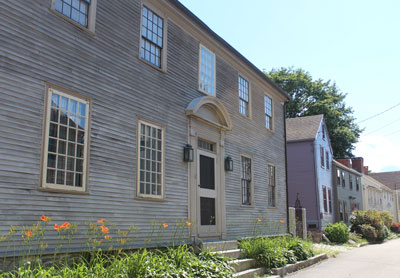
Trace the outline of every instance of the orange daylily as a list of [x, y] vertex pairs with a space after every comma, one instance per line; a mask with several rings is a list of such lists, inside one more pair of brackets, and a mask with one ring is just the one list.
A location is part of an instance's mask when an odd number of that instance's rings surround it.
[[164, 223], [162, 224], [164, 228], [167, 228], [168, 226], [168, 224], [166, 223]]
[[72, 225], [68, 222], [65, 222], [62, 226], [61, 224], [61, 228], [67, 229]]
[[103, 225], [100, 226], [101, 232], [105, 233], [103, 234], [108, 234], [109, 232], [109, 228], [108, 228]]
[[102, 224], [104, 221], [104, 219], [102, 218], [96, 222]]
[[257, 222], [261, 222], [262, 221], [259, 217], [257, 220]]
[[51, 221], [51, 218], [44, 215], [43, 216], [42, 214], [41, 219], [43, 222], [47, 222]]
[[187, 221], [186, 220], [186, 224], [189, 228], [192, 224], [192, 223]]
[[282, 224], [286, 222], [284, 220], [280, 220], [280, 224], [281, 222]]
[[27, 236], [29, 238], [33, 236], [33, 234], [31, 230], [29, 230], [24, 233], [26, 237]]
[[63, 227], [57, 224], [54, 224], [54, 229], [58, 231], [59, 232], [62, 228]]

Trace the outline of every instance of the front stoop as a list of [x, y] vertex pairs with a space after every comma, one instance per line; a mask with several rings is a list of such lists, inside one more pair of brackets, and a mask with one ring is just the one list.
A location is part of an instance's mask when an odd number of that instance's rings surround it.
[[231, 259], [229, 263], [234, 270], [235, 271], [234, 276], [236, 278], [252, 278], [262, 276], [265, 274], [265, 268], [259, 267], [261, 268], [256, 268], [256, 260], [252, 259], [241, 258], [241, 252], [239, 248], [238, 250], [238, 245], [237, 241], [216, 241], [212, 242], [202, 242], [202, 249], [207, 249]]

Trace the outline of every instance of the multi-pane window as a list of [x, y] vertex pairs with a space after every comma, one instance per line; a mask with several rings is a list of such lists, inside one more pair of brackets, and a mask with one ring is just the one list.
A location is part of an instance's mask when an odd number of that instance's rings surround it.
[[330, 188], [328, 188], [328, 198], [329, 212], [332, 213], [332, 192]]
[[240, 76], [238, 78], [239, 98], [239, 112], [244, 115], [247, 116], [249, 116], [249, 84], [247, 80]]
[[330, 169], [329, 153], [327, 150], [325, 154], [326, 162], [326, 168], [329, 169]]
[[344, 214], [342, 201], [339, 201], [339, 209], [340, 221], [344, 221]]
[[324, 141], [326, 137], [325, 130], [325, 125], [322, 125], [322, 137]]
[[268, 183], [269, 201], [269, 206], [271, 207], [275, 207], [276, 205], [276, 183], [275, 166], [271, 165], [268, 165]]
[[247, 157], [242, 156], [241, 159], [241, 176], [242, 196], [242, 204], [245, 205], [251, 205], [251, 175], [251, 159]]
[[200, 90], [201, 90], [213, 96], [215, 96], [215, 55], [206, 48], [205, 47], [201, 45], [200, 48], [200, 79], [199, 84]]
[[320, 151], [321, 167], [324, 168], [325, 166], [325, 162], [324, 153], [324, 149], [321, 145], [320, 147]]
[[353, 190], [353, 179], [352, 175], [349, 174], [349, 186], [350, 190]]
[[359, 191], [360, 187], [360, 177], [356, 177], [356, 191]]
[[337, 169], [337, 185], [340, 185], [341, 183], [341, 176], [340, 171], [341, 170]]
[[328, 210], [328, 202], [327, 193], [327, 189], [324, 185], [323, 190], [323, 198], [324, 212], [326, 212], [327, 214]]
[[89, 8], [91, 0], [55, 0], [55, 4], [54, 9], [62, 14], [67, 17], [85, 27], [88, 27], [88, 20]]
[[163, 45], [163, 19], [156, 14], [145, 6], [143, 6], [142, 13], [142, 25], [141, 54], [141, 58], [155, 66], [161, 68], [161, 60]]
[[163, 128], [159, 126], [141, 121], [140, 120], [138, 126], [139, 132], [139, 160], [138, 175], [139, 183], [138, 195], [144, 197], [153, 197], [162, 198], [163, 194], [163, 141], [164, 139]]
[[86, 167], [88, 143], [89, 102], [84, 99], [64, 93], [54, 89], [50, 89], [48, 94], [45, 143], [45, 152], [43, 172], [43, 187], [59, 189], [69, 189], [81, 191], [85, 191], [86, 183]]
[[343, 187], [347, 186], [346, 185], [345, 180], [345, 174], [342, 170], [341, 175], [342, 188]]
[[267, 128], [272, 130], [272, 99], [269, 97], [265, 95], [264, 98], [265, 122], [266, 129]]

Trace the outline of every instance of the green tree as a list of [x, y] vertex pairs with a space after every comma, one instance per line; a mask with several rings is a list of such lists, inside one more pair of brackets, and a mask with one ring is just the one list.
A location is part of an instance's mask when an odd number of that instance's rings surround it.
[[310, 74], [302, 69], [286, 68], [273, 69], [269, 72], [264, 72], [267, 76], [290, 95], [292, 99], [287, 106], [286, 116], [289, 118], [322, 114], [324, 115], [330, 138], [333, 150], [334, 157], [338, 158], [353, 157], [352, 150], [360, 135], [363, 130], [355, 123], [355, 119], [353, 115], [353, 109], [345, 104], [345, 99], [346, 95], [337, 88], [336, 84], [329, 81], [323, 81], [322, 79], [314, 80]]

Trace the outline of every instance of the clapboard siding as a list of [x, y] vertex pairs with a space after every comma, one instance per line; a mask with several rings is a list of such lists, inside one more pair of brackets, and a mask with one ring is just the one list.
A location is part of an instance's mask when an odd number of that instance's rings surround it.
[[[198, 91], [198, 58], [199, 44], [203, 40], [190, 33], [189, 28], [168, 17], [165, 21], [167, 33], [167, 71], [163, 72], [153, 68], [139, 59], [141, 1], [112, 1], [98, 0], [96, 15], [96, 34], [91, 34], [70, 23], [50, 10], [50, 1], [6, 1], [2, 0], [0, 12], [0, 90], [0, 232], [6, 232], [10, 225], [27, 225], [36, 223], [42, 214], [52, 217], [55, 222], [69, 221], [78, 223], [78, 233], [72, 247], [79, 248], [85, 240], [85, 222], [106, 218], [119, 228], [127, 229], [131, 224], [138, 228], [137, 244], [142, 243], [152, 230], [152, 221], [167, 222], [171, 227], [163, 232], [163, 237], [171, 238], [174, 232], [176, 220], [188, 218], [188, 164], [182, 161], [183, 146], [188, 142], [188, 120], [184, 110], [193, 99], [204, 95]], [[237, 84], [238, 69], [217, 54], [216, 60], [217, 96], [228, 110], [235, 128], [225, 134], [225, 153], [233, 157], [235, 165], [234, 171], [226, 173], [226, 212], [227, 234], [230, 238], [249, 235], [252, 227], [246, 224], [261, 216], [276, 222], [286, 218], [286, 191], [282, 100], [275, 99], [276, 92], [268, 92], [258, 85], [259, 76], [245, 76], [251, 84], [251, 95], [252, 119], [239, 115]], [[88, 194], [55, 193], [40, 190], [41, 167], [46, 88], [48, 82], [91, 98], [91, 119], [88, 179]], [[153, 121], [165, 127], [165, 201], [157, 202], [136, 199], [137, 157], [137, 128], [138, 118]], [[254, 208], [241, 208], [240, 159], [241, 152], [253, 156], [254, 188]], [[277, 171], [277, 208], [269, 210], [267, 202], [267, 163], [275, 163]], [[272, 94], [274, 109], [274, 133], [265, 129], [263, 93]], [[57, 239], [54, 230], [49, 236], [50, 246]], [[279, 224], [279, 232], [285, 231], [285, 224]]]

